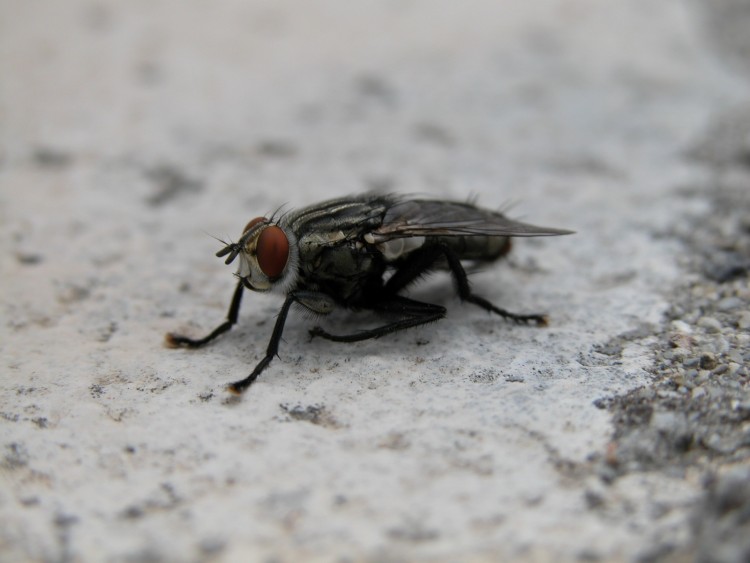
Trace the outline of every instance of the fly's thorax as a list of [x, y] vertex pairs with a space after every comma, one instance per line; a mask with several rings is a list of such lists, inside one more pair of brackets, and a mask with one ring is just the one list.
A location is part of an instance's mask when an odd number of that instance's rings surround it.
[[314, 252], [321, 248], [336, 246], [346, 242], [347, 238], [345, 233], [340, 230], [333, 230], [329, 231], [323, 231], [317, 232], [313, 231], [306, 233], [303, 237], [298, 240], [303, 253]]
[[291, 229], [281, 222], [276, 223], [262, 216], [249, 222], [245, 228], [238, 244], [239, 250], [239, 264], [237, 275], [248, 289], [261, 292], [276, 290], [286, 293], [296, 283], [299, 252], [296, 237]]

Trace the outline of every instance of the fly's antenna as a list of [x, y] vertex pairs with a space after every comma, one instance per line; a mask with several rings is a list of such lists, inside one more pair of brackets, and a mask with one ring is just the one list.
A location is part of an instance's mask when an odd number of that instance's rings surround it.
[[226, 246], [216, 253], [216, 256], [221, 258], [228, 255], [225, 261], [227, 265], [232, 263], [240, 252], [241, 246], [237, 243], [227, 243]]
[[228, 254], [230, 255], [226, 260], [225, 264], [230, 264], [236, 257], [239, 253], [240, 248], [241, 248], [239, 244], [231, 242], [231, 239], [229, 242], [223, 239], [213, 235], [204, 231], [205, 234], [224, 245], [222, 249], [214, 255], [218, 257], [222, 257]]

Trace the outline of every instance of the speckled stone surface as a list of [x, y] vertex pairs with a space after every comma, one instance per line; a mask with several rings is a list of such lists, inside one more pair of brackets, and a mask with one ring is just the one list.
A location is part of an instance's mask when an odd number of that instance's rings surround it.
[[[740, 562], [748, 552], [746, 523], [736, 515], [749, 505], [743, 470], [748, 458], [750, 323], [748, 316], [750, 141], [747, 2], [546, 0], [527, 4], [483, 1], [346, 2], [166, 1], [121, 3], [76, 1], [0, 3], [0, 502], [0, 549], [2, 561], [371, 561], [620, 560], [698, 557]], [[514, 326], [457, 300], [448, 277], [438, 273], [411, 289], [411, 295], [448, 306], [447, 320], [356, 346], [308, 339], [309, 318], [291, 315], [278, 357], [240, 400], [231, 399], [223, 385], [246, 375], [263, 355], [280, 303], [278, 296], [246, 295], [238, 327], [204, 350], [169, 350], [162, 343], [168, 330], [202, 335], [224, 319], [234, 283], [231, 269], [212, 255], [253, 216], [369, 189], [462, 200], [471, 197], [531, 223], [577, 230], [576, 236], [518, 241], [509, 260], [471, 276], [475, 292], [510, 310], [549, 313], [549, 328]], [[372, 318], [341, 311], [325, 321], [331, 329], [354, 330]]]

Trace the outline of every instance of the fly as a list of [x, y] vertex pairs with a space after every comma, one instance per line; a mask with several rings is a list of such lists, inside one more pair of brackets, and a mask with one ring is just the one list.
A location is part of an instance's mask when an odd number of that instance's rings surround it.
[[444, 306], [411, 299], [399, 293], [430, 270], [447, 269], [452, 275], [460, 298], [508, 320], [546, 325], [546, 317], [540, 314], [520, 315], [500, 308], [471, 291], [463, 262], [490, 263], [504, 256], [511, 250], [511, 237], [549, 236], [571, 234], [568, 230], [539, 227], [511, 220], [500, 213], [480, 208], [470, 203], [415, 199], [394, 195], [365, 194], [328, 201], [276, 217], [258, 217], [247, 223], [238, 242], [228, 244], [217, 253], [228, 264], [238, 261], [237, 282], [225, 321], [204, 337], [196, 339], [173, 333], [166, 334], [166, 344], [172, 347], [199, 348], [228, 331], [237, 321], [244, 290], [283, 293], [285, 300], [278, 314], [265, 355], [248, 376], [229, 385], [229, 391], [239, 394], [250, 386], [276, 355], [290, 308], [296, 303], [316, 315], [327, 315], [337, 307], [374, 311], [390, 319], [381, 326], [348, 334], [331, 334], [319, 326], [310, 329], [310, 335], [338, 342], [359, 342], [439, 320], [447, 314]]

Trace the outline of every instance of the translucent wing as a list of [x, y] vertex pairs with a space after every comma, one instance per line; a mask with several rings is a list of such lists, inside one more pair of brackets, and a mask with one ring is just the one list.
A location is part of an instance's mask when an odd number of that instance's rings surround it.
[[370, 236], [377, 242], [381, 242], [396, 238], [424, 236], [495, 236], [516, 237], [549, 236], [572, 234], [569, 230], [540, 227], [511, 220], [499, 212], [478, 208], [472, 204], [429, 200], [402, 200], [389, 207], [380, 226], [372, 231]]

